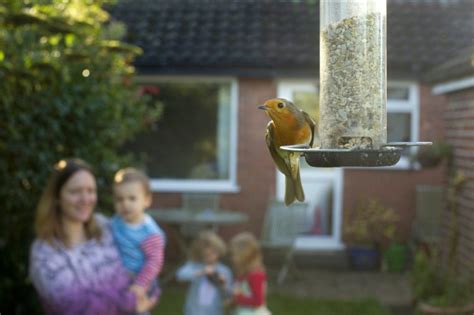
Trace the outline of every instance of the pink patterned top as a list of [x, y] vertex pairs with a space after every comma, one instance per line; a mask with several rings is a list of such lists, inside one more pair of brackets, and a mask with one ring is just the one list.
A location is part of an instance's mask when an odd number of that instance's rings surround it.
[[134, 294], [128, 290], [131, 280], [129, 273], [122, 265], [119, 254], [115, 246], [111, 233], [108, 219], [100, 215], [96, 215], [99, 222], [103, 228], [103, 235], [101, 241], [91, 240], [72, 248], [67, 248], [58, 241], [55, 247], [41, 240], [35, 240], [32, 246], [30, 254], [30, 267], [29, 274], [42, 302], [46, 314], [91, 315], [99, 314], [104, 315], [134, 314], [136, 302]]

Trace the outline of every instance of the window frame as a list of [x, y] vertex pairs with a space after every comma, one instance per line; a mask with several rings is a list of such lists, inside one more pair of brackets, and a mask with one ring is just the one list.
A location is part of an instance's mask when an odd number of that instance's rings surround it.
[[[419, 130], [420, 126], [419, 113], [419, 106], [420, 102], [419, 95], [419, 87], [417, 83], [413, 81], [389, 80], [386, 86], [408, 88], [408, 100], [389, 100], [387, 94], [387, 117], [389, 113], [410, 113], [410, 142], [417, 142], [419, 138]], [[287, 94], [291, 94], [295, 90], [306, 92], [311, 92], [315, 87], [316, 93], [320, 92], [319, 86], [315, 80], [304, 80], [288, 79], [280, 81], [280, 89]], [[402, 156], [399, 162], [393, 166], [385, 167], [372, 167], [368, 168], [360, 167], [362, 169], [375, 170], [379, 169], [396, 170], [404, 170], [416, 168], [418, 167], [412, 163], [409, 156]], [[410, 152], [412, 155], [416, 153], [417, 147], [411, 147]]]
[[[343, 195], [344, 196], [344, 168], [321, 168], [305, 167], [300, 169], [302, 181], [327, 181], [331, 182], [333, 191], [331, 196], [333, 207], [331, 210], [332, 216], [331, 228], [333, 233], [329, 235], [298, 235], [294, 245], [298, 250], [307, 251], [336, 250], [341, 250], [345, 247], [342, 241]], [[279, 97], [288, 97], [296, 91], [301, 92], [315, 92], [319, 95], [320, 91], [318, 81], [306, 79], [288, 79], [282, 79], [277, 81], [277, 89]], [[283, 200], [284, 192], [284, 175], [276, 169], [276, 179], [275, 181], [277, 198]]]
[[[417, 142], [419, 138], [419, 130], [420, 126], [419, 113], [419, 106], [420, 102], [419, 97], [419, 88], [416, 82], [408, 81], [390, 81], [386, 84], [392, 87], [401, 87], [408, 88], [408, 100], [389, 100], [387, 94], [387, 117], [389, 113], [410, 113], [410, 142]], [[396, 165], [388, 167], [383, 167], [383, 169], [400, 169], [405, 170], [413, 168], [413, 164], [410, 160], [410, 156], [402, 156]], [[415, 154], [417, 149], [416, 147], [411, 147], [410, 150], [411, 155]]]
[[229, 146], [230, 150], [229, 155], [229, 177], [226, 179], [168, 179], [150, 178], [150, 184], [152, 192], [226, 192], [230, 193], [235, 192], [239, 192], [240, 188], [237, 183], [237, 157], [238, 135], [238, 79], [230, 77], [194, 76], [170, 76], [148, 75], [138, 75], [135, 79], [135, 83], [140, 85], [151, 84], [158, 84], [163, 82], [170, 83], [225, 83], [230, 84], [230, 132]]

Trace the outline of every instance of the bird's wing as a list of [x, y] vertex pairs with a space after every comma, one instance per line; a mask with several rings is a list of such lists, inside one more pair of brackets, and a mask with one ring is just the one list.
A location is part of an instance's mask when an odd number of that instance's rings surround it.
[[315, 141], [315, 137], [317, 137], [316, 123], [312, 117], [307, 113], [305, 111], [301, 110], [301, 112], [303, 115], [305, 120], [310, 126], [312, 133], [310, 144], [310, 147], [313, 147], [314, 141]]
[[271, 121], [267, 124], [265, 140], [271, 155], [277, 167], [283, 174], [287, 176], [291, 176], [291, 170], [286, 162], [284, 158], [279, 152], [280, 149], [276, 147], [276, 145], [274, 142], [274, 126], [273, 121]]

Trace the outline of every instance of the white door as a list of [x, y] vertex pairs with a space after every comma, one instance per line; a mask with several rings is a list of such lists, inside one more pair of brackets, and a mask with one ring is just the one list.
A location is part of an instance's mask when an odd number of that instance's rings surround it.
[[[301, 228], [302, 233], [299, 236], [296, 242], [296, 246], [300, 249], [308, 250], [329, 249], [339, 249], [343, 247], [341, 239], [342, 198], [343, 170], [340, 168], [314, 168], [306, 164], [304, 157], [301, 160], [301, 177], [306, 199], [308, 206], [305, 223]], [[278, 96], [292, 101], [300, 108], [307, 111], [317, 122], [319, 118], [319, 97], [317, 86], [310, 81], [288, 81], [279, 81], [278, 88]], [[284, 175], [277, 171], [276, 195], [277, 199], [284, 200], [285, 182]]]

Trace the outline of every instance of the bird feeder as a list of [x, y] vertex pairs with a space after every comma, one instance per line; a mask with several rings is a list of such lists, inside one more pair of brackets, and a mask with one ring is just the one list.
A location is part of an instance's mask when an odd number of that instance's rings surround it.
[[285, 150], [303, 152], [309, 165], [322, 167], [343, 166], [386, 166], [396, 164], [401, 156], [402, 146], [425, 145], [431, 143], [387, 143], [387, 113], [386, 109], [387, 97], [386, 62], [386, 0], [320, 0], [320, 115], [319, 128], [320, 148], [309, 148], [302, 146], [283, 146]]

